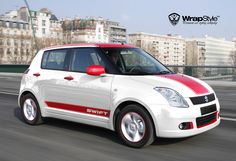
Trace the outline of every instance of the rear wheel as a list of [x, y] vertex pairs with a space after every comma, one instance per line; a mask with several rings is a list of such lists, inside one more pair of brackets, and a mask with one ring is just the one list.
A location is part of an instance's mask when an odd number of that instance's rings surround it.
[[40, 124], [43, 122], [40, 110], [39, 105], [35, 97], [31, 94], [27, 94], [23, 96], [22, 95], [21, 102], [21, 112], [25, 122], [31, 125], [35, 125]]
[[133, 104], [125, 107], [118, 115], [116, 123], [116, 129], [122, 141], [129, 146], [137, 148], [140, 148], [146, 146], [150, 144], [154, 141], [154, 130], [152, 121], [149, 114], [139, 105]]

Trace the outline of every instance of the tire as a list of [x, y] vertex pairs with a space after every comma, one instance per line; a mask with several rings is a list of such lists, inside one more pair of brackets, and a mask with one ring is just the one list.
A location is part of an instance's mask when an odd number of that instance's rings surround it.
[[144, 147], [150, 145], [154, 140], [154, 128], [152, 120], [149, 114], [144, 110], [142, 106], [134, 104], [132, 104], [127, 106], [121, 110], [117, 117], [116, 123], [115, 127], [118, 134], [122, 141], [127, 145], [131, 147], [138, 148]]
[[21, 113], [25, 122], [28, 124], [32, 125], [36, 125], [41, 124], [43, 123], [43, 119], [41, 115], [41, 113], [38, 102], [35, 97], [31, 94], [27, 94], [23, 96], [22, 96], [20, 104], [21, 106]]

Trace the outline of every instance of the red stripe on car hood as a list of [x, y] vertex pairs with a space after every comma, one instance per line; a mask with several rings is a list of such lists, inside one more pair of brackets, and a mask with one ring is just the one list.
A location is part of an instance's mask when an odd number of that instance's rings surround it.
[[175, 74], [169, 74], [165, 75], [158, 75], [158, 76], [173, 80], [178, 82], [184, 85], [190, 89], [196, 94], [202, 94], [209, 93], [209, 90], [201, 84], [194, 80], [190, 78], [183, 75]]

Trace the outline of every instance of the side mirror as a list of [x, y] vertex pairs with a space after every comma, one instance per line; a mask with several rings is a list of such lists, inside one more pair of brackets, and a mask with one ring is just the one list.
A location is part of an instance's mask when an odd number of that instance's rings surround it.
[[87, 71], [86, 72], [88, 75], [99, 76], [102, 74], [105, 74], [105, 68], [103, 66], [97, 65], [91, 65], [87, 67]]

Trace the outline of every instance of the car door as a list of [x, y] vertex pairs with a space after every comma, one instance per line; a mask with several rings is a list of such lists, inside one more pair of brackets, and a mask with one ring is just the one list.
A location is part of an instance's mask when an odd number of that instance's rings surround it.
[[40, 77], [38, 78], [37, 85], [40, 95], [41, 101], [40, 99], [40, 104], [42, 104], [44, 108], [41, 110], [45, 110], [46, 114], [50, 116], [50, 112], [57, 110], [56, 108], [52, 108], [55, 106], [50, 106], [47, 104], [52, 103], [56, 104], [54, 103], [64, 102], [63, 91], [65, 91], [68, 81], [64, 78], [68, 75], [69, 71], [69, 63], [71, 55], [70, 53], [70, 49], [60, 49], [56, 50], [51, 50], [44, 52], [42, 60], [41, 67]]
[[106, 126], [109, 119], [110, 113], [111, 95], [110, 93], [113, 76], [112, 75], [102, 76], [92, 76], [87, 74], [86, 70], [89, 65], [96, 65], [94, 64], [105, 66], [105, 64], [100, 55], [98, 50], [95, 47], [89, 48], [82, 47], [84, 48], [79, 48], [73, 49], [73, 53], [71, 57], [71, 63], [70, 72], [65, 72], [61, 78], [57, 83], [57, 88], [53, 91], [58, 93], [56, 93], [56, 97], [60, 98], [60, 102], [49, 102], [48, 106], [55, 106], [55, 108], [48, 110], [55, 114], [60, 115], [67, 119], [74, 121], [101, 126]]

